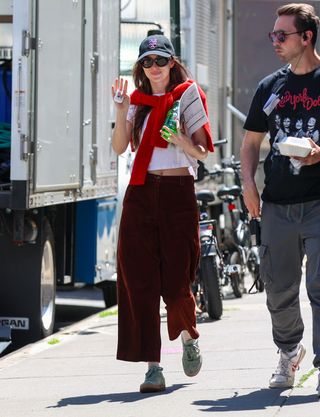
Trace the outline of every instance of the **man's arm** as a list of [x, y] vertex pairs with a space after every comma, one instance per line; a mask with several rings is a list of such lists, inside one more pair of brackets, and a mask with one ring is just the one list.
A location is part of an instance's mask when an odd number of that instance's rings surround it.
[[260, 217], [260, 198], [255, 181], [255, 175], [259, 161], [260, 149], [261, 145], [266, 133], [260, 132], [246, 131], [240, 151], [241, 166], [243, 181], [244, 199], [246, 206], [252, 217]]

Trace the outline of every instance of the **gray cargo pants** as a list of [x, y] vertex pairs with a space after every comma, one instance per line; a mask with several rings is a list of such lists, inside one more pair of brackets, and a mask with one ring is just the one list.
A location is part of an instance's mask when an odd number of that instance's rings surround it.
[[260, 249], [261, 263], [261, 277], [265, 284], [268, 308], [271, 315], [273, 336], [275, 344], [282, 350], [289, 350], [297, 345], [302, 339], [304, 327], [300, 312], [299, 291], [301, 281], [303, 256], [307, 255], [306, 272], [306, 287], [312, 310], [313, 322], [313, 348], [315, 356], [314, 367], [320, 367], [320, 200], [310, 202], [287, 205], [281, 205], [270, 203], [263, 203], [261, 226], [261, 245]]

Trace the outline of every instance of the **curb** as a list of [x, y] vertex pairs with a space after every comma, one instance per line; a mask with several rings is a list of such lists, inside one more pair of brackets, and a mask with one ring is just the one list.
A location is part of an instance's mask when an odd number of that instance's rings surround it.
[[[60, 345], [70, 340], [75, 337], [80, 333], [86, 330], [99, 321], [108, 319], [114, 315], [107, 315], [101, 318], [101, 314], [109, 311], [112, 312], [117, 310], [117, 305], [101, 311], [72, 324], [45, 338], [22, 347], [19, 349], [0, 358], [0, 371], [21, 361], [29, 357]], [[49, 342], [54, 340], [55, 339], [58, 341], [50, 344]]]

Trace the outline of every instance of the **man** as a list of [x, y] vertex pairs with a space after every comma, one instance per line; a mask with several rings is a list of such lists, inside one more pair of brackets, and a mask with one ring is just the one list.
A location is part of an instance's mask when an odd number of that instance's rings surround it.
[[[241, 156], [245, 203], [252, 217], [261, 217], [261, 277], [265, 283], [268, 307], [272, 321], [273, 339], [279, 349], [280, 357], [278, 365], [270, 380], [270, 388], [285, 388], [293, 386], [296, 370], [305, 355], [305, 349], [301, 342], [304, 328], [300, 313], [299, 292], [303, 256], [307, 255], [306, 274], [306, 284], [313, 315], [313, 332], [314, 366], [320, 368], [320, 175], [320, 148], [313, 140], [309, 139], [312, 149], [308, 156], [294, 159], [303, 166], [296, 175], [290, 168], [290, 158], [276, 153], [272, 146], [277, 132], [275, 118], [291, 115], [291, 120], [299, 113], [306, 125], [311, 116], [320, 122], [320, 58], [315, 49], [319, 19], [311, 5], [294, 3], [279, 7], [273, 32], [268, 35], [279, 58], [289, 64], [260, 81], [244, 126], [246, 130], [241, 151]], [[268, 131], [270, 135], [270, 151], [265, 162], [265, 186], [261, 197], [263, 201], [262, 210], [260, 214], [260, 198], [254, 178], [259, 160], [259, 152], [262, 140]], [[320, 375], [317, 392], [320, 396]]]

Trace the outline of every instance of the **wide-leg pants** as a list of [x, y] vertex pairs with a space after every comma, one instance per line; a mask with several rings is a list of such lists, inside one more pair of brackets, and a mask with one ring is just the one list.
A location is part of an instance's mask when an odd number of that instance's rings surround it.
[[271, 317], [274, 343], [282, 350], [289, 350], [297, 345], [302, 339], [304, 327], [300, 311], [299, 292], [302, 273], [302, 261], [305, 254], [307, 258], [306, 267], [306, 287], [312, 310], [313, 322], [313, 348], [315, 356], [314, 366], [320, 367], [320, 200], [300, 204], [280, 205], [269, 203], [263, 203], [262, 211], [261, 236], [262, 244], [260, 248], [261, 262], [261, 277], [266, 284], [267, 304]]
[[160, 334], [160, 295], [166, 304], [168, 333], [170, 340], [176, 339], [183, 330], [187, 330], [193, 339], [200, 337], [196, 327], [195, 301], [189, 285], [194, 281], [199, 259], [199, 242], [198, 211], [194, 189], [194, 180], [192, 176], [162, 176], [147, 174], [145, 185], [129, 185], [125, 194], [119, 234], [117, 258], [118, 262], [117, 286], [118, 290], [118, 342], [117, 359], [131, 361], [150, 361], [160, 362], [161, 339]]

